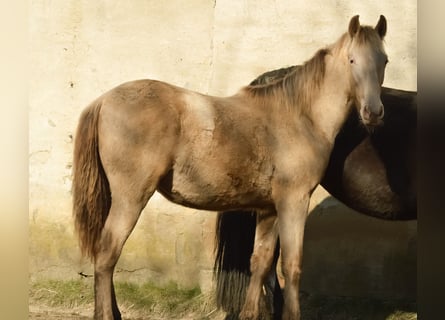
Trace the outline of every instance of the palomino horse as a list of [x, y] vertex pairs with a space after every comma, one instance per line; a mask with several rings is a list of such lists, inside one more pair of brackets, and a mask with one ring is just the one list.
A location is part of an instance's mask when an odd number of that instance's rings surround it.
[[[356, 112], [352, 112], [336, 138], [334, 147], [324, 176], [321, 182], [322, 186], [344, 204], [362, 213], [386, 220], [411, 220], [417, 217], [417, 204], [415, 167], [416, 149], [416, 127], [417, 93], [389, 88], [382, 88], [382, 100], [385, 106], [385, 125], [370, 134], [360, 123]], [[218, 216], [216, 234], [216, 244], [215, 273], [217, 282], [216, 293], [218, 306], [228, 313], [227, 319], [236, 319], [245, 297], [245, 292], [250, 276], [250, 263], [249, 258], [252, 253], [256, 221], [255, 212], [239, 210], [235, 211], [221, 212]], [[266, 286], [267, 306], [261, 313], [267, 313], [268, 309], [274, 311], [274, 319], [279, 319], [282, 300], [281, 291], [276, 282], [275, 268], [272, 268], [272, 273]], [[250, 85], [263, 85], [283, 77], [298, 66], [294, 66], [268, 72], [258, 77]], [[274, 257], [278, 257], [279, 251], [277, 249]]]
[[246, 87], [233, 96], [223, 98], [207, 96], [158, 81], [142, 80], [123, 84], [104, 94], [83, 111], [79, 121], [74, 147], [73, 188], [73, 212], [82, 252], [92, 258], [94, 264], [95, 286], [95, 319], [120, 319], [113, 283], [113, 271], [125, 242], [134, 227], [143, 208], [156, 190], [175, 203], [199, 209], [218, 210], [253, 208], [259, 211], [254, 250], [251, 261], [252, 275], [243, 309], [240, 315], [241, 319], [256, 319], [262, 284], [271, 266], [276, 240], [280, 236], [285, 282], [283, 319], [300, 319], [300, 311], [298, 293], [304, 228], [310, 195], [322, 178], [337, 134], [354, 105], [358, 108], [363, 123], [368, 126], [376, 126], [382, 123], [384, 111], [380, 97], [387, 57], [383, 48], [383, 39], [386, 33], [386, 19], [381, 15], [375, 28], [360, 25], [358, 15], [350, 19], [348, 31], [329, 47], [320, 50], [302, 66], [279, 81], [264, 86]]
[[[417, 204], [415, 167], [416, 149], [416, 113], [417, 105], [416, 92], [405, 91], [387, 88], [382, 88], [382, 101], [385, 106], [385, 125], [370, 135], [360, 124], [356, 112], [351, 114], [337, 137], [326, 172], [321, 182], [322, 186], [344, 204], [357, 211], [380, 219], [399, 221], [417, 219]], [[250, 276], [250, 262], [248, 258], [252, 255], [256, 221], [255, 211], [238, 210], [219, 213], [217, 221], [215, 271], [217, 283], [216, 289], [218, 306], [228, 313], [227, 319], [236, 319], [245, 297], [245, 292]], [[269, 309], [275, 310], [274, 319], [279, 319], [281, 292], [276, 283], [276, 275], [272, 274], [266, 290], [268, 299], [272, 297], [273, 301], [267, 301]]]

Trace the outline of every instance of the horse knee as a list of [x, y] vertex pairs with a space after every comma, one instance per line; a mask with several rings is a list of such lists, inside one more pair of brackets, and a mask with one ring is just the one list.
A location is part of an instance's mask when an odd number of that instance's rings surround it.
[[300, 266], [294, 263], [283, 263], [282, 267], [282, 271], [284, 276], [286, 280], [286, 282], [294, 283], [299, 281], [301, 273], [302, 272]]

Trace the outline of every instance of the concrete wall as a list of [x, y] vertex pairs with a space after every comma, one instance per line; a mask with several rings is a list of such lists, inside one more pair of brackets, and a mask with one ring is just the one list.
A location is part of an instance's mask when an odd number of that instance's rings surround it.
[[[81, 110], [91, 101], [105, 91], [125, 81], [143, 78], [157, 79], [212, 95], [231, 95], [264, 71], [301, 63], [310, 58], [316, 50], [335, 41], [346, 30], [350, 17], [359, 13], [362, 23], [375, 25], [381, 13], [389, 20], [386, 47], [390, 62], [384, 85], [416, 91], [417, 31], [416, 1], [405, 0], [380, 2], [370, 1], [313, 1], [291, 0], [285, 1], [245, 0], [210, 1], [206, 0], [168, 1], [141, 0], [135, 1], [97, 1], [75, 0], [59, 1], [41, 0], [30, 2], [30, 46], [29, 175], [30, 270], [32, 279], [42, 277], [78, 277], [77, 272], [91, 273], [91, 266], [79, 256], [71, 218], [71, 180], [73, 136]], [[157, 279], [161, 281], [175, 280], [188, 287], [201, 283], [203, 287], [210, 287], [215, 214], [182, 208], [168, 203], [157, 194], [149, 203], [129, 240], [119, 263], [117, 278], [140, 280]], [[395, 232], [408, 232], [415, 239], [415, 224], [398, 224]], [[312, 199], [315, 204], [324, 200], [328, 195], [322, 191]]]
[[303, 265], [303, 274], [301, 280], [301, 289], [310, 293], [333, 294], [344, 296], [364, 296], [377, 298], [415, 301], [417, 296], [417, 221], [384, 221], [358, 213], [346, 207], [333, 198], [327, 195], [321, 188], [316, 191], [315, 198], [324, 199], [320, 201], [313, 200], [311, 204], [311, 213], [306, 224]]

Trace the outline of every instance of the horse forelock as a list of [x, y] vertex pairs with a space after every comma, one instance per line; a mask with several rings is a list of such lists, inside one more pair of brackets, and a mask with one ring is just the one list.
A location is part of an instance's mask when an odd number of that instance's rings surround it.
[[383, 49], [382, 40], [378, 33], [373, 27], [369, 26], [361, 26], [358, 31], [354, 36], [355, 41], [360, 45], [364, 44], [369, 43], [374, 46], [381, 47], [379, 48]]
[[244, 92], [256, 99], [266, 99], [270, 105], [270, 100], [266, 98], [271, 98], [274, 105], [283, 105], [290, 109], [296, 107], [301, 111], [309, 109], [313, 98], [316, 94], [324, 78], [326, 66], [325, 57], [330, 51], [330, 49], [319, 49], [313, 57], [302, 65], [279, 69], [274, 72], [265, 73], [256, 79], [248, 86], [244, 88]]

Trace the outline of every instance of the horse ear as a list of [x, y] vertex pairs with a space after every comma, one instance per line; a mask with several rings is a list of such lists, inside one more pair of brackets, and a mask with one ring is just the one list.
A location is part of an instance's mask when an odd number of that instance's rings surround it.
[[352, 17], [350, 21], [348, 31], [351, 37], [352, 37], [358, 32], [360, 25], [359, 19], [359, 15], [355, 15], [357, 16]]
[[386, 18], [382, 15], [381, 14], [378, 22], [375, 28], [375, 29], [378, 33], [381, 39], [383, 39], [386, 34], [387, 28], [387, 23]]

